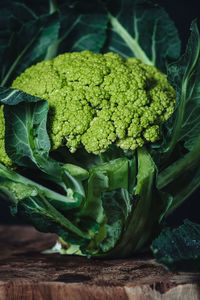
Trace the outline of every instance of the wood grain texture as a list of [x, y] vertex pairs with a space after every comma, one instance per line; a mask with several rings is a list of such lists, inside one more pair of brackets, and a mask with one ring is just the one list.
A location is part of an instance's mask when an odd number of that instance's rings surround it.
[[40, 252], [43, 250], [52, 247], [56, 240], [56, 236], [52, 234], [45, 234], [37, 232], [34, 228], [21, 226], [0, 226], [0, 300], [98, 300], [159, 300], [200, 300], [200, 274], [196, 273], [179, 273], [166, 271], [153, 260], [149, 253], [145, 253], [139, 254], [130, 259], [116, 260], [96, 260], [79, 257], [58, 255], [58, 254], [45, 255]]

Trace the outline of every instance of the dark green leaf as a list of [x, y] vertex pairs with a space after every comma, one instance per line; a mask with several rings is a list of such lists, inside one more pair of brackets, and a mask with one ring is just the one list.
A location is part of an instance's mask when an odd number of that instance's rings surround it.
[[[151, 157], [147, 151], [143, 148], [138, 150], [138, 158], [137, 165], [138, 163], [137, 184], [135, 190], [135, 196], [130, 195], [126, 190], [122, 190], [124, 202], [123, 207], [126, 202], [126, 209], [119, 215], [117, 208], [120, 202], [116, 198], [111, 200], [112, 206], [116, 206], [113, 217], [108, 222], [109, 228], [108, 233], [111, 239], [110, 244], [102, 245], [107, 247], [111, 246], [115, 239], [114, 234], [119, 235], [121, 227], [122, 229], [120, 237], [115, 247], [105, 254], [108, 257], [126, 257], [149, 241], [149, 240], [159, 227], [159, 218], [165, 211], [169, 204], [169, 198], [159, 194], [155, 187], [156, 167]], [[124, 212], [126, 212], [126, 215], [124, 219]], [[103, 254], [99, 254], [99, 256], [103, 256]]]
[[89, 234], [86, 233], [81, 230], [65, 217], [50, 204], [43, 196], [39, 195], [38, 197], [30, 197], [19, 202], [18, 206], [12, 207], [12, 213], [17, 216], [25, 220], [29, 223], [33, 224], [39, 231], [46, 232], [51, 232], [56, 233], [66, 241], [73, 244], [79, 245], [88, 244], [90, 238]]
[[[125, 153], [122, 149], [118, 147], [114, 144], [111, 144], [106, 151], [107, 152], [99, 153], [100, 162], [105, 163], [103, 162], [108, 162], [115, 159], [119, 158], [126, 157]], [[133, 153], [130, 154], [132, 154], [131, 157], [133, 156]]]
[[[102, 198], [102, 204], [106, 218], [106, 224], [103, 224], [106, 233], [106, 237], [102, 239], [98, 245], [99, 251], [104, 253], [110, 251], [116, 244], [120, 238], [125, 225], [130, 215], [133, 208], [133, 195], [129, 194], [128, 190], [132, 190], [132, 185], [135, 181], [135, 177], [129, 176], [130, 172], [132, 175], [136, 173], [136, 165], [128, 162], [135, 162], [135, 157], [130, 161], [126, 158], [120, 158], [113, 160], [95, 167], [91, 170], [99, 171], [103, 171], [107, 174], [108, 178], [108, 186], [107, 191], [102, 193], [101, 200]], [[133, 179], [133, 182], [129, 181]]]
[[165, 134], [163, 140], [160, 144], [156, 145], [154, 155], [160, 157], [160, 163], [164, 162], [168, 166], [159, 173], [157, 183], [158, 189], [163, 189], [173, 195], [173, 202], [168, 213], [171, 212], [187, 198], [200, 184], [199, 176], [200, 172], [199, 164], [200, 160], [200, 138], [199, 134], [200, 130], [200, 55], [200, 36], [196, 21], [194, 21], [191, 26], [191, 33], [185, 53], [177, 62], [169, 66], [169, 78], [172, 84], [178, 90], [179, 100], [175, 113], [165, 125], [164, 123], [164, 132]]
[[[75, 207], [70, 198], [61, 195], [30, 180], [11, 170], [0, 164], [0, 190], [7, 198], [11, 205], [12, 214], [25, 219], [29, 223], [33, 224], [38, 230], [45, 232], [54, 232], [61, 236], [66, 241], [80, 245], [89, 243], [90, 238], [89, 234], [80, 229], [65, 216], [65, 217], [55, 208], [57, 203], [61, 203], [65, 212], [67, 205], [69, 209]], [[77, 220], [73, 220], [75, 224]]]
[[129, 183], [128, 184], [128, 189], [129, 193], [134, 194], [135, 192], [136, 181], [137, 175], [136, 157], [135, 155], [134, 155], [129, 161], [129, 170], [128, 179]]
[[[0, 32], [0, 41], [2, 41], [0, 52], [1, 55], [0, 60], [1, 75], [0, 82], [0, 86], [9, 86], [16, 77], [28, 67], [37, 62], [44, 59], [47, 53], [49, 46], [57, 39], [60, 25], [57, 12], [51, 15], [43, 15], [38, 17], [29, 9], [24, 4], [15, 3], [12, 5], [8, 6], [6, 11], [7, 19], [5, 19], [5, 26], [7, 34], [6, 33], [2, 34], [4, 31], [4, 26]], [[12, 17], [14, 18], [13, 25], [9, 26], [9, 22]], [[16, 16], [15, 8], [18, 13]], [[21, 19], [17, 20], [21, 15]], [[8, 17], [9, 13], [11, 17]], [[0, 16], [1, 18], [1, 11]]]
[[[196, 142], [199, 137], [200, 127], [200, 80], [199, 82], [200, 74], [200, 35], [197, 24], [194, 20], [191, 26], [191, 33], [185, 53], [178, 61], [170, 66], [168, 71], [169, 73], [169, 79], [174, 86], [180, 94], [180, 102], [176, 113], [174, 122], [173, 126], [172, 137], [168, 147], [171, 148], [179, 141], [183, 141], [185, 146], [188, 150], [192, 150]], [[171, 149], [167, 150], [171, 152]]]
[[[6, 54], [6, 53], [9, 48], [11, 39], [12, 40], [13, 32], [18, 32], [22, 26], [26, 23], [30, 21], [34, 21], [37, 17], [33, 11], [22, 3], [21, 2], [9, 1], [2, 0], [0, 3], [0, 63], [1, 69], [0, 80], [2, 80], [5, 75], [6, 67], [4, 61]], [[13, 51], [15, 50], [14, 48]]]
[[180, 54], [180, 42], [177, 31], [173, 23], [165, 11], [157, 5], [145, 0], [125, 0], [127, 1], [119, 0], [116, 1], [112, 0], [107, 0], [106, 2], [111, 28], [108, 38], [106, 47], [105, 47], [104, 51], [111, 51], [116, 52], [126, 58], [134, 56], [139, 59], [140, 59], [145, 63], [151, 65], [156, 65], [160, 70], [165, 70], [165, 59], [168, 57], [175, 60]]
[[170, 214], [187, 198], [199, 187], [200, 183], [200, 169], [199, 164], [200, 160], [198, 156], [199, 156], [199, 151], [191, 151], [182, 158], [172, 164], [167, 168], [160, 172], [157, 179], [157, 185], [158, 189], [164, 191], [168, 193], [172, 196], [173, 200], [170, 206], [166, 212], [166, 214]]
[[0, 103], [5, 105], [4, 109], [5, 117], [5, 126], [6, 130], [5, 137], [6, 142], [5, 143], [7, 152], [12, 161], [19, 165], [26, 166], [30, 166], [33, 162], [37, 164], [37, 156], [42, 156], [48, 154], [50, 149], [50, 143], [48, 135], [46, 129], [46, 125], [48, 109], [48, 104], [45, 100], [26, 94], [21, 91], [7, 88], [0, 88]]
[[105, 171], [97, 170], [98, 171], [93, 171], [88, 179], [87, 186], [87, 197], [85, 201], [84, 205], [80, 213], [78, 213], [78, 216], [88, 216], [95, 220], [97, 223], [101, 224], [105, 219], [104, 210], [103, 210], [101, 193], [108, 189], [109, 184], [107, 175]]
[[59, 49], [59, 53], [86, 50], [90, 50], [98, 53], [102, 48], [106, 38], [106, 33], [108, 18], [104, 6], [101, 1], [97, 0], [81, 1], [74, 1], [66, 0], [64, 5], [60, 7], [60, 17], [61, 27], [58, 41], [56, 42]]
[[129, 183], [128, 174], [128, 167], [129, 167], [128, 163], [129, 163], [127, 158], [117, 158], [119, 159], [112, 160], [106, 163], [101, 164], [95, 167], [90, 169], [90, 172], [96, 172], [101, 171], [99, 172], [104, 172], [108, 178], [109, 185], [107, 190], [114, 190], [119, 188], [123, 188], [127, 190], [128, 190], [128, 181]]
[[128, 201], [129, 207], [127, 204], [124, 200], [122, 192], [120, 190], [116, 190], [111, 192], [106, 192], [102, 194], [103, 207], [105, 212], [107, 221], [106, 222], [105, 226], [106, 232], [106, 236], [100, 244], [99, 246], [100, 250], [104, 253], [114, 248], [122, 233], [123, 228], [132, 207], [132, 202], [129, 197], [129, 203]]
[[46, 126], [48, 110], [48, 102], [39, 98], [32, 96], [21, 91], [7, 88], [0, 88], [0, 103], [6, 105], [4, 106], [5, 122], [5, 143], [6, 151], [13, 162], [20, 166], [24, 166], [29, 168], [37, 166], [37, 167], [57, 181], [62, 181], [62, 172], [60, 164], [49, 158], [50, 144], [49, 135], [48, 137]]
[[[6, 197], [6, 201], [10, 202], [8, 203], [17, 204], [19, 199], [20, 200], [21, 200], [31, 196], [36, 196], [37, 194], [37, 189], [33, 186], [25, 184], [27, 183], [22, 181], [21, 182], [17, 182], [8, 178], [4, 177], [2, 177], [2, 171], [0, 168], [0, 190]], [[1, 165], [0, 167], [1, 169]]]
[[49, 188], [43, 186], [27, 178], [0, 164], [0, 191], [7, 195], [8, 199], [12, 203], [16, 204], [20, 200], [25, 199], [30, 196], [36, 196], [41, 193], [46, 199], [59, 210], [66, 211], [80, 206], [82, 201], [78, 199], [73, 199], [57, 192], [56, 192]]
[[168, 228], [161, 232], [158, 238], [153, 241], [151, 248], [153, 252], [158, 263], [161, 263], [166, 268], [171, 270], [186, 271], [200, 271], [200, 225], [192, 222], [188, 220], [185, 220], [183, 225], [182, 225], [176, 229], [172, 230]]
[[199, 79], [200, 75], [200, 36], [197, 24], [194, 20], [191, 26], [191, 34], [184, 55], [180, 57], [178, 61], [168, 66], [168, 79], [177, 91], [178, 96], [178, 100], [175, 112], [169, 120], [169, 121], [164, 124], [164, 131], [165, 135], [162, 144], [157, 146], [158, 152], [162, 152], [169, 156], [172, 152], [175, 146], [180, 142], [184, 143], [185, 149], [192, 150], [196, 142], [199, 137], [200, 125], [200, 83]]

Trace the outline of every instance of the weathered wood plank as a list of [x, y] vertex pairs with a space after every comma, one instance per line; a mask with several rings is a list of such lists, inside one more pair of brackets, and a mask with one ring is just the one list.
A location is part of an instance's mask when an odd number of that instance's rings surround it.
[[129, 300], [161, 300], [200, 300], [200, 274], [196, 273], [184, 273], [170, 272], [165, 270], [160, 266], [156, 264], [149, 253], [143, 253], [126, 260], [106, 260], [88, 259], [83, 257], [65, 256], [56, 254], [50, 255], [45, 255], [41, 253], [42, 250], [52, 247], [56, 240], [56, 236], [52, 234], [45, 234], [37, 232], [34, 228], [21, 226], [0, 226], [0, 300], [81, 300], [95, 300], [99, 299], [106, 300], [116, 299]]

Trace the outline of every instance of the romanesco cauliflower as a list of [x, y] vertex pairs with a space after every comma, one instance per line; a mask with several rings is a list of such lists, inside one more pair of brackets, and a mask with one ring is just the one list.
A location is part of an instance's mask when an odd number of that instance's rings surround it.
[[[20, 89], [27, 93], [47, 100], [50, 108], [48, 118], [48, 131], [51, 141], [53, 150], [65, 145], [69, 148], [71, 152], [75, 152], [78, 148], [83, 146], [87, 152], [95, 154], [106, 151], [112, 143], [125, 150], [134, 150], [147, 142], [154, 142], [160, 138], [160, 125], [173, 114], [176, 98], [176, 94], [174, 90], [167, 81], [166, 75], [157, 70], [155, 67], [146, 65], [136, 58], [129, 58], [125, 60], [117, 54], [111, 52], [104, 54], [96, 54], [89, 51], [78, 52], [61, 54], [54, 59], [41, 62], [25, 70], [12, 84], [12, 88]], [[3, 146], [3, 141], [2, 137], [5, 132], [0, 132], [1, 150]], [[8, 163], [5, 153], [3, 153], [3, 162]]]

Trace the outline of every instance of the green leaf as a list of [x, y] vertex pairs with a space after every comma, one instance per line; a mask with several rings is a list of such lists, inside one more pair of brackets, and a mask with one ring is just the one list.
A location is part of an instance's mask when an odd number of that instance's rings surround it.
[[68, 210], [77, 206], [72, 203], [71, 199], [59, 194], [32, 181], [11, 170], [0, 164], [0, 191], [6, 196], [6, 200], [10, 202], [12, 214], [24, 219], [29, 223], [33, 224], [37, 229], [43, 232], [53, 232], [58, 234], [66, 241], [80, 245], [87, 244], [91, 238], [87, 231], [82, 231], [79, 227], [74, 224], [76, 220], [71, 221], [56, 209], [56, 203], [62, 202], [64, 213], [68, 205]]
[[64, 212], [71, 209], [76, 208], [80, 206], [82, 202], [78, 199], [73, 199], [57, 192], [25, 177], [1, 164], [0, 165], [0, 191], [7, 195], [8, 199], [12, 203], [16, 203], [20, 200], [25, 199], [30, 196], [35, 196], [39, 193], [43, 195], [53, 205], [58, 209]]
[[0, 175], [0, 189], [8, 198], [7, 200], [12, 203], [14, 202], [14, 203], [18, 201], [16, 200], [21, 200], [27, 198], [31, 196], [35, 196], [37, 195], [37, 191], [35, 187], [34, 186], [26, 185], [25, 183], [17, 182], [17, 183], [13, 181], [6, 179], [8, 178], [2, 177]]
[[18, 206], [12, 206], [12, 214], [25, 220], [29, 223], [33, 224], [39, 231], [46, 232], [50, 232], [57, 233], [61, 237], [62, 237], [64, 241], [70, 242], [71, 244], [82, 245], [88, 244], [90, 239], [91, 239], [88, 233], [84, 232], [76, 226], [51, 205], [42, 195], [35, 197], [30, 197], [23, 200], [19, 202]]
[[191, 26], [191, 33], [185, 53], [177, 62], [169, 66], [169, 79], [176, 89], [179, 96], [179, 101], [174, 114], [164, 126], [163, 132], [165, 133], [162, 143], [156, 145], [153, 156], [160, 156], [160, 164], [164, 163], [167, 166], [158, 174], [157, 186], [159, 190], [168, 191], [173, 197], [173, 202], [168, 212], [169, 214], [186, 199], [200, 184], [200, 170], [199, 166], [200, 158], [200, 138], [199, 134], [200, 130], [200, 83], [199, 79], [200, 75], [200, 35], [196, 22], [194, 21]]
[[158, 238], [155, 239], [152, 244], [151, 247], [157, 262], [162, 264], [166, 269], [181, 271], [190, 271], [188, 272], [196, 271], [200, 271], [200, 225], [192, 222], [188, 220], [185, 220], [183, 225], [182, 225], [176, 229], [172, 230], [168, 228], [162, 231]]
[[137, 174], [136, 158], [135, 154], [132, 158], [133, 159], [129, 159], [129, 165], [128, 182], [128, 190], [130, 194], [135, 194], [135, 190]]
[[[28, 22], [31, 21], [35, 20], [37, 17], [33, 11], [22, 3], [21, 2], [11, 1], [7, 2], [9, 1], [2, 0], [0, 3], [0, 63], [1, 69], [0, 80], [2, 80], [5, 75], [6, 67], [4, 60], [5, 60], [6, 56], [6, 52], [8, 51], [10, 42], [14, 33], [14, 32], [18, 32], [23, 25]], [[16, 49], [13, 49], [13, 53], [14, 51]]]
[[122, 188], [124, 189], [128, 189], [128, 178], [129, 166], [127, 158], [120, 158], [118, 159], [112, 160], [106, 163], [101, 164], [94, 167], [89, 170], [90, 176], [88, 180], [87, 187], [87, 196], [82, 211], [77, 215], [82, 216], [89, 216], [95, 220], [100, 224], [105, 220], [104, 210], [102, 202], [102, 192], [110, 191]]
[[90, 217], [100, 224], [104, 221], [105, 217], [103, 208], [102, 204], [102, 200], [101, 193], [108, 189], [109, 184], [108, 182], [108, 178], [106, 172], [99, 170], [92, 172], [91, 173], [87, 183], [87, 197], [86, 197], [84, 205], [78, 216], [86, 216]]
[[78, 166], [68, 163], [68, 164], [63, 165], [63, 169], [64, 169], [70, 173], [71, 175], [72, 176], [77, 179], [82, 180], [86, 180], [89, 176], [89, 172], [86, 170]]
[[165, 11], [160, 7], [148, 1], [142, 0], [125, 0], [127, 1], [119, 0], [116, 1], [112, 0], [107, 0], [106, 3], [108, 13], [111, 27], [108, 33], [109, 34], [106, 45], [104, 49], [105, 52], [110, 51], [116, 52], [126, 58], [134, 56], [147, 64], [156, 66], [163, 71], [165, 70], [165, 62], [166, 58], [176, 59], [180, 54], [180, 42], [177, 31], [173, 23]]
[[[5, 37], [3, 41], [5, 45], [9, 45], [9, 47], [2, 45], [1, 47], [2, 53], [2, 58], [0, 61], [0, 67], [2, 71], [2, 76], [0, 79], [0, 86], [9, 86], [14, 79], [22, 72], [28, 67], [35, 63], [44, 59], [48, 50], [49, 46], [57, 39], [60, 25], [58, 17], [58, 12], [50, 15], [43, 15], [38, 17], [28, 8], [24, 4], [14, 3], [13, 6], [8, 6], [7, 14], [9, 14], [10, 9], [13, 13], [15, 5], [19, 11], [19, 15], [22, 15], [22, 22], [23, 23], [15, 27], [16, 21], [11, 29], [9, 25], [9, 17], [5, 21], [5, 27], [9, 26], [7, 30], [9, 33]], [[31, 16], [29, 21], [28, 16]], [[23, 17], [24, 13], [26, 17]], [[1, 31], [0, 34], [1, 37]]]
[[[109, 145], [107, 150], [106, 151], [106, 152], [99, 153], [100, 162], [104, 163], [118, 158], [127, 157], [125, 152], [120, 148], [115, 145], [116, 144], [113, 144]], [[131, 154], [130, 156], [132, 157], [134, 153], [131, 150]]]
[[102, 2], [98, 0], [80, 1], [74, 1], [66, 0], [64, 5], [61, 6], [59, 10], [60, 20], [61, 26], [58, 40], [56, 42], [58, 48], [59, 53], [75, 51], [90, 50], [94, 52], [99, 52], [103, 46], [106, 38], [106, 33], [108, 18]]
[[100, 171], [105, 173], [108, 178], [109, 186], [108, 185], [108, 190], [114, 190], [120, 188], [128, 189], [128, 181], [129, 183], [128, 174], [128, 163], [129, 163], [127, 158], [117, 158], [119, 159], [112, 160], [106, 163], [101, 164], [95, 167], [90, 169], [90, 172], [96, 172]]
[[200, 138], [198, 143], [194, 149], [176, 161], [160, 172], [157, 178], [157, 189], [170, 193], [173, 198], [172, 204], [166, 212], [168, 214], [172, 213], [173, 211], [199, 187], [200, 183], [200, 169], [199, 165], [200, 159], [199, 151], [200, 147]]
[[48, 102], [39, 98], [30, 95], [18, 90], [7, 88], [0, 88], [0, 103], [4, 104], [5, 126], [5, 142], [6, 152], [13, 162], [20, 166], [30, 167], [34, 168], [36, 166], [51, 177], [53, 179], [57, 181], [62, 181], [62, 172], [60, 164], [49, 158], [50, 142], [46, 127], [48, 110], [49, 109]]
[[106, 38], [106, 33], [108, 18], [104, 6], [100, 0], [91, 0], [86, 2], [78, 1], [73, 3], [69, 0], [66, 1], [60, 1], [58, 5], [53, 5], [53, 1], [45, 4], [41, 3], [36, 6], [30, 1], [28, 6], [20, 2], [8, 2], [4, 1], [0, 5], [0, 67], [1, 71], [0, 78], [0, 86], [10, 86], [13, 80], [28, 67], [39, 61], [46, 59], [51, 59], [63, 52], [80, 51], [85, 49], [100, 53]]
[[[101, 235], [102, 239], [97, 244], [98, 251], [104, 253], [110, 251], [116, 244], [121, 236], [124, 227], [130, 215], [133, 208], [133, 204], [134, 200], [132, 195], [127, 191], [133, 189], [128, 185], [132, 186], [132, 183], [135, 182], [135, 178], [131, 177], [129, 179], [129, 174], [132, 173], [132, 176], [136, 171], [136, 164], [129, 164], [130, 160], [126, 158], [119, 158], [102, 164], [91, 169], [90, 168], [90, 172], [105, 172], [108, 178], [108, 185], [105, 191], [101, 194], [101, 201], [104, 212], [106, 219], [106, 223], [103, 223], [102, 228], [102, 232], [104, 228], [106, 234], [103, 239], [102, 234]], [[132, 162], [135, 162], [135, 157], [133, 157]], [[133, 178], [133, 182], [129, 181]]]
[[6, 150], [8, 154], [12, 161], [19, 165], [24, 166], [30, 166], [33, 162], [38, 164], [37, 159], [38, 155], [42, 156], [48, 154], [50, 149], [50, 143], [48, 135], [46, 129], [46, 125], [48, 109], [48, 105], [47, 101], [32, 96], [21, 91], [7, 88], [0, 88], [0, 103], [6, 105], [4, 106], [5, 122], [5, 142]]
[[168, 121], [163, 124], [163, 139], [158, 143], [152, 144], [151, 148], [156, 150], [153, 157], [160, 156], [160, 160], [167, 161], [171, 154], [174, 155], [173, 151], [176, 152], [179, 143], [181, 145], [181, 150], [180, 155], [184, 152], [184, 148], [188, 150], [190, 151], [194, 149], [198, 143], [200, 127], [200, 83], [198, 79], [200, 75], [200, 35], [196, 21], [193, 21], [191, 25], [191, 32], [185, 52], [177, 61], [168, 66], [168, 79], [177, 92], [177, 105], [174, 113]]
[[168, 69], [168, 77], [171, 83], [176, 89], [180, 95], [180, 99], [175, 114], [173, 118], [173, 127], [172, 132], [171, 139], [165, 152], [171, 152], [174, 146], [179, 142], [184, 142], [185, 149], [192, 150], [196, 142], [199, 137], [200, 125], [200, 83], [199, 79], [200, 75], [200, 35], [196, 21], [193, 21], [191, 25], [191, 34], [187, 46], [186, 50], [184, 54], [177, 62], [170, 65]]
[[63, 182], [64, 182], [67, 188], [67, 193], [72, 195], [70, 196], [80, 202], [82, 202], [83, 198], [84, 200], [86, 196], [85, 190], [82, 182], [89, 178], [89, 172], [86, 170], [78, 166], [70, 164], [66, 164], [61, 168]]
[[124, 226], [125, 223], [129, 215], [132, 208], [132, 199], [128, 198], [129, 201], [124, 200], [124, 196], [123, 198], [124, 193], [123, 192], [119, 190], [115, 190], [115, 191], [108, 192], [104, 192], [102, 195], [102, 203], [105, 213], [107, 221], [106, 222], [105, 227], [106, 233], [106, 237], [100, 243], [98, 246], [100, 250], [104, 253], [105, 253], [113, 249], [121, 236]]
[[[123, 206], [118, 200], [115, 194], [115, 198], [111, 200], [111, 204], [113, 207], [114, 215], [108, 222], [109, 227], [108, 234], [110, 237], [110, 246], [108, 240], [106, 245], [102, 244], [102, 250], [104, 246], [109, 248], [115, 240], [114, 233], [118, 238], [118, 240], [114, 248], [113, 248], [105, 254], [108, 257], [126, 257], [131, 255], [135, 251], [145, 245], [156, 231], [158, 230], [159, 224], [159, 219], [165, 211], [169, 204], [169, 197], [161, 197], [160, 193], [156, 189], [155, 185], [156, 173], [156, 167], [149, 153], [143, 148], [138, 149], [138, 157], [137, 161], [138, 167], [137, 178], [137, 182], [135, 190], [135, 196], [129, 194], [127, 190], [121, 190], [124, 194], [122, 198], [124, 202]], [[118, 209], [119, 204], [122, 210], [120, 216]], [[103, 252], [95, 255], [98, 256], [104, 256]], [[122, 208], [126, 202], [125, 210]], [[110, 214], [106, 211], [109, 217]], [[105, 202], [104, 204], [106, 209]]]

